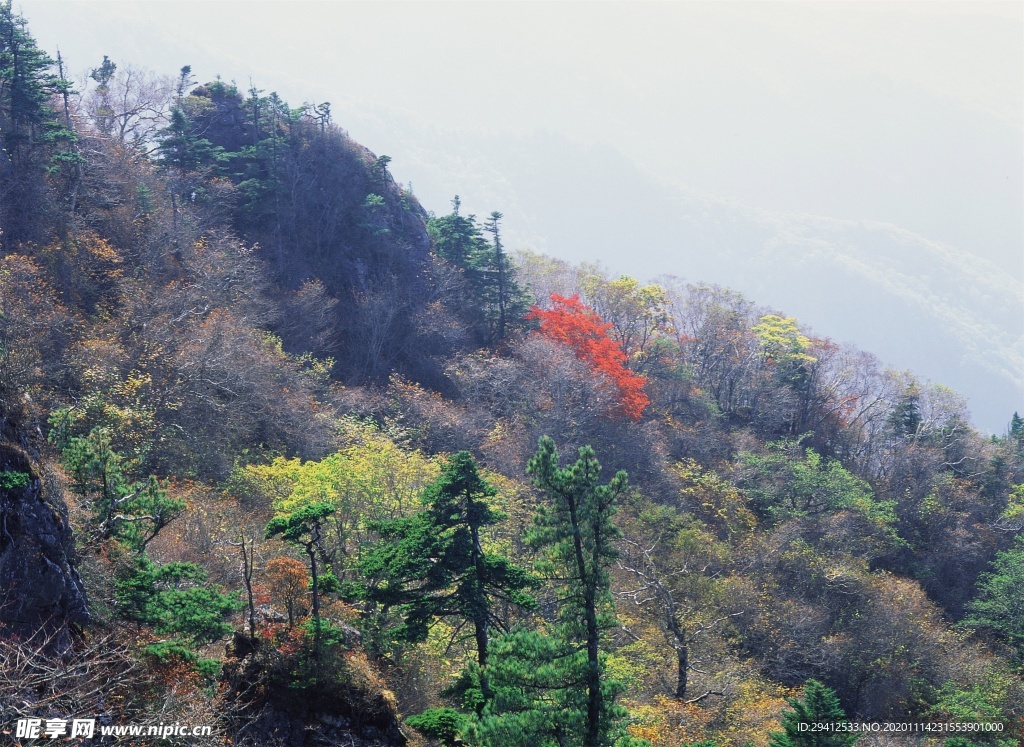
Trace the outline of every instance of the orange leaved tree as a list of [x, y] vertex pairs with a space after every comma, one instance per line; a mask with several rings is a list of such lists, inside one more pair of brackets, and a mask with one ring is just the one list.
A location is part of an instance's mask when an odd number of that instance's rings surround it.
[[551, 293], [552, 308], [546, 310], [533, 306], [526, 318], [538, 320], [540, 324], [539, 333], [551, 340], [569, 346], [575, 353], [578, 359], [588, 364], [593, 370], [606, 376], [617, 389], [618, 413], [635, 420], [639, 419], [650, 400], [643, 390], [646, 379], [630, 371], [626, 366], [627, 357], [621, 346], [608, 336], [608, 330], [613, 326], [605, 322], [579, 299], [578, 294], [567, 297]]

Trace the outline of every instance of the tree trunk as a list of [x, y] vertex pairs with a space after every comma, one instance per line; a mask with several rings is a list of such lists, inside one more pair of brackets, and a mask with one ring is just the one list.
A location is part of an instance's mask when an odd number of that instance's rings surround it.
[[241, 546], [243, 561], [243, 579], [247, 594], [249, 631], [251, 638], [256, 639], [255, 607], [252, 581], [254, 573], [254, 540], [247, 550], [245, 535], [241, 535]]
[[588, 691], [587, 714], [587, 731], [584, 743], [586, 747], [598, 747], [600, 738], [601, 693], [600, 682], [599, 643], [600, 632], [597, 620], [597, 599], [596, 580], [586, 567], [586, 561], [581, 539], [581, 529], [575, 500], [568, 498], [568, 503], [576, 561], [580, 582], [584, 587], [585, 620], [587, 631], [587, 650], [588, 658], [586, 682]]
[[688, 685], [688, 648], [685, 643], [676, 646], [677, 662], [677, 683], [675, 695], [676, 699], [681, 701], [685, 699]]
[[587, 723], [586, 747], [598, 747], [600, 740], [601, 703], [601, 689], [600, 684], [601, 676], [599, 658], [599, 629], [597, 621], [596, 600], [588, 592], [586, 602], [587, 646], [588, 660], [587, 682], [588, 686]]
[[688, 643], [685, 629], [681, 624], [675, 613], [675, 603], [669, 594], [668, 599], [668, 606], [665, 611], [664, 624], [667, 629], [665, 633], [671, 633], [674, 640], [672, 644], [677, 656], [677, 682], [675, 698], [681, 701], [685, 699], [688, 686]]
[[311, 564], [312, 592], [312, 612], [314, 624], [314, 659], [319, 662], [320, 646], [319, 648], [320, 638], [319, 593], [318, 584], [318, 573], [314, 547], [311, 542], [306, 548]]
[[[480, 679], [482, 699], [479, 709], [481, 714], [484, 706], [491, 698], [491, 694], [486, 669], [488, 654], [488, 643], [489, 631], [486, 599], [483, 588], [484, 566], [483, 562], [484, 556], [479, 537], [479, 525], [473, 522], [470, 526], [473, 546], [472, 551], [472, 560], [476, 576], [475, 581], [475, 605], [476, 609], [473, 618], [480, 671]], [[473, 515], [472, 497], [466, 497], [469, 503], [467, 515]]]

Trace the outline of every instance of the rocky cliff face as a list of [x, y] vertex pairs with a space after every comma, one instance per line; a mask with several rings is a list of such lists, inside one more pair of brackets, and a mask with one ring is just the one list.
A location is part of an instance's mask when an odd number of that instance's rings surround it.
[[52, 499], [38, 469], [24, 449], [8, 440], [0, 443], [0, 635], [35, 640], [60, 653], [71, 649], [71, 627], [88, 622], [89, 616], [84, 588], [74, 564], [74, 545], [65, 507]]
[[224, 702], [229, 712], [256, 715], [237, 725], [234, 737], [237, 745], [280, 745], [290, 747], [315, 747], [344, 744], [353, 747], [403, 747], [408, 741], [401, 727], [394, 696], [366, 663], [365, 657], [352, 650], [336, 647], [323, 653], [324, 659], [316, 664], [303, 655], [278, 649], [268, 640], [256, 641], [236, 632], [223, 666]]

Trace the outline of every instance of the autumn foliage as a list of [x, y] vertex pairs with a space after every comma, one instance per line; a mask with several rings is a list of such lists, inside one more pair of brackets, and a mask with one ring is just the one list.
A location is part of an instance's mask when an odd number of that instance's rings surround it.
[[[637, 279], [501, 246], [496, 212], [485, 231], [472, 215], [431, 216], [375, 155], [346, 138], [323, 103], [294, 110], [278, 97], [216, 81], [194, 88], [186, 65], [178, 81], [103, 60], [64, 110], [64, 87], [6, 0], [0, 0], [0, 450], [15, 457], [0, 461], [0, 589], [35, 590], [0, 608], [0, 733], [14, 733], [15, 720], [82, 713], [112, 723], [214, 724], [208, 745], [404, 744], [404, 728], [480, 747], [612, 744], [625, 732], [661, 747], [767, 747], [814, 681], [835, 692], [844, 713], [860, 721], [999, 723], [1006, 733], [970, 743], [995, 747], [1020, 740], [1024, 703], [1024, 635], [1015, 584], [1024, 573], [1024, 431], [1024, 418], [1014, 413], [1003, 436], [977, 434], [961, 397], [849, 346], [815, 338], [797, 320], [715, 285]], [[28, 615], [58, 616], [81, 584], [92, 621], [34, 635], [15, 637]], [[47, 580], [41, 595], [26, 557], [44, 544], [66, 586]], [[613, 517], [610, 502], [624, 485], [600, 481], [595, 455], [631, 479]], [[571, 469], [559, 467], [553, 446], [590, 454]], [[589, 543], [584, 564], [566, 536]]]
[[547, 310], [534, 306], [526, 318], [540, 321], [540, 334], [549, 339], [569, 346], [575, 353], [578, 359], [588, 364], [591, 369], [608, 377], [617, 389], [618, 413], [637, 421], [651, 401], [643, 390], [646, 379], [630, 371], [626, 366], [627, 357], [621, 346], [607, 335], [613, 325], [605, 322], [579, 299], [577, 294], [567, 297], [552, 293], [550, 298], [554, 307]]
[[288, 615], [289, 629], [293, 626], [298, 613], [304, 612], [303, 605], [304, 601], [308, 595], [310, 577], [304, 564], [294, 558], [284, 557], [277, 557], [268, 561], [265, 574], [268, 588], [272, 599], [286, 609]]

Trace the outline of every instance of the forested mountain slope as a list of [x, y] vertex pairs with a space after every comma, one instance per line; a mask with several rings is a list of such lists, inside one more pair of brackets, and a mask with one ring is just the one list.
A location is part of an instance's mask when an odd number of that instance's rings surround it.
[[[96, 718], [98, 724], [171, 723], [212, 726], [209, 743], [268, 744], [688, 745], [809, 744], [793, 713], [834, 720], [961, 723], [964, 734], [912, 733], [905, 740], [961, 746], [1019, 740], [1024, 706], [1019, 589], [1024, 565], [1024, 420], [1015, 415], [1005, 436], [986, 440], [973, 430], [960, 397], [906, 373], [883, 370], [870, 354], [807, 335], [796, 320], [720, 287], [637, 281], [506, 247], [501, 214], [429, 213], [389, 175], [388, 162], [349, 140], [323, 103], [293, 108], [275, 95], [214, 80], [198, 86], [187, 67], [167, 78], [103, 58], [77, 92], [7, 3], [0, 5], [0, 511], [0, 699], [4, 733], [20, 719]], [[29, 572], [52, 565], [44, 585]]]

